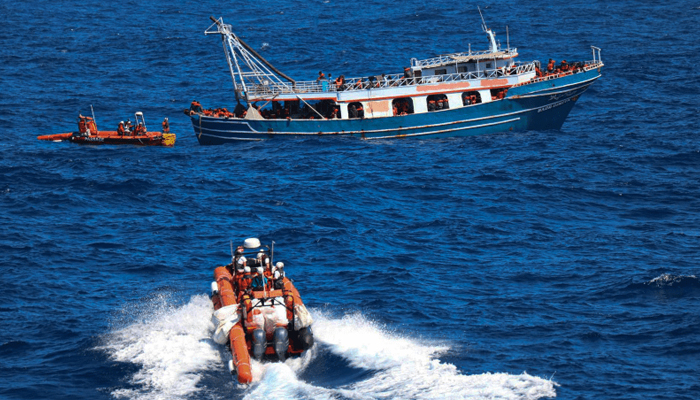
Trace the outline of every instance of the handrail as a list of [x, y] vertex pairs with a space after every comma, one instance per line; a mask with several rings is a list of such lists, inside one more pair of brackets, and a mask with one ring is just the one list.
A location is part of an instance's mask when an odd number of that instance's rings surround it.
[[420, 60], [414, 59], [416, 58], [411, 59], [411, 63], [412, 67], [420, 67], [424, 68], [454, 63], [456, 57], [470, 57], [486, 59], [489, 54], [492, 54], [500, 56], [505, 55], [511, 55], [517, 53], [517, 48], [508, 48], [495, 53], [489, 50], [480, 51], [474, 52], [470, 51], [466, 53], [457, 53], [442, 55], [436, 57]]
[[381, 76], [374, 76], [371, 81], [366, 77], [348, 78], [340, 89], [334, 82], [325, 81], [297, 81], [293, 89], [288, 85], [282, 85], [272, 82], [267, 85], [260, 85], [248, 86], [249, 95], [271, 95], [309, 93], [346, 92], [373, 89], [380, 89], [438, 83], [461, 82], [471, 80], [497, 78], [506, 76], [516, 76], [535, 71], [535, 62], [526, 63], [518, 62], [510, 68], [505, 67], [494, 69], [470, 72], [465, 72], [421, 77], [407, 78], [402, 74], [392, 74]]
[[[536, 77], [532, 79], [525, 82], [519, 83], [512, 87], [517, 87], [539, 82], [555, 79], [563, 76], [570, 75], [580, 72], [581, 71], [564, 71], [566, 72], [561, 72], [549, 74], [541, 77]], [[602, 67], [604, 64], [599, 60], [583, 61], [584, 65], [581, 69], [585, 72]]]

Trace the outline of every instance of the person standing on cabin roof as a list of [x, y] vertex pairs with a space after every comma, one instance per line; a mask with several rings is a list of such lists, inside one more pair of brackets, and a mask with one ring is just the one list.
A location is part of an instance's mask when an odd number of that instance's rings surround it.
[[163, 134], [164, 133], [170, 133], [169, 124], [168, 118], [166, 117], [162, 123]]
[[318, 82], [319, 82], [326, 79], [324, 73], [321, 71], [319, 71], [319, 74], [316, 80]]

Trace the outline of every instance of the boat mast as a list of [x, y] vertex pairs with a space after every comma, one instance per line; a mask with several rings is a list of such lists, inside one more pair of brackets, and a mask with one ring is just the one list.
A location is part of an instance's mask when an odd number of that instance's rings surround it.
[[478, 6], [478, 10], [481, 17], [482, 23], [482, 29], [487, 35], [489, 39], [489, 48], [490, 52], [495, 53], [498, 51], [498, 47], [496, 43], [495, 36], [494, 32], [491, 30], [487, 28], [483, 15], [479, 7]]
[[[272, 95], [282, 93], [292, 93], [295, 81], [274, 67], [241, 39], [232, 32], [230, 25], [224, 24], [222, 18], [217, 19], [209, 17], [215, 23], [205, 30], [205, 34], [221, 34], [223, 45], [232, 78], [237, 101], [242, 96], [249, 104], [249, 85], [254, 88], [256, 92], [267, 92]], [[283, 81], [280, 77], [291, 82], [292, 86]]]

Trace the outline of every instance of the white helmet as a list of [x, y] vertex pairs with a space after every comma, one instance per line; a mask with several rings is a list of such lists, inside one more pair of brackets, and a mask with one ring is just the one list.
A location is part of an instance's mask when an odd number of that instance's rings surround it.
[[239, 266], [241, 266], [245, 264], [247, 260], [244, 256], [241, 256], [238, 260], [237, 262]]
[[244, 272], [246, 273], [250, 273], [251, 272], [251, 268], [249, 266], [245, 266], [244, 268]]
[[257, 273], [262, 275], [263, 273], [263, 268], [262, 266], [258, 266], [257, 269]]
[[275, 264], [276, 268], [281, 269], [285, 268], [284, 267], [284, 263], [282, 262], [278, 262]]

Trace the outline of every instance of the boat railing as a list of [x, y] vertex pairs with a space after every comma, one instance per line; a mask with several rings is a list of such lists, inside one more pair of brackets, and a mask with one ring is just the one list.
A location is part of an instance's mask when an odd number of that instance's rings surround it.
[[[473, 52], [471, 51], [467, 52], [449, 54], [421, 60], [414, 58], [411, 59], [411, 66], [415, 68], [428, 68], [445, 65], [446, 64], [454, 64], [457, 58], [468, 58], [470, 57], [476, 59], [488, 59], [488, 55], [495, 54], [490, 50]], [[496, 54], [500, 53], [499, 56], [515, 54], [517, 53], [517, 48], [507, 48], [496, 53]]]
[[531, 80], [514, 85], [514, 87], [526, 85], [534, 83], [546, 81], [559, 78], [564, 76], [571, 75], [581, 72], [585, 72], [599, 68], [604, 65], [600, 59], [593, 60], [587, 61], [582, 62], [583, 66], [574, 70], [564, 71], [563, 72], [547, 73], [543, 76], [535, 77]]
[[347, 78], [343, 85], [336, 85], [335, 81], [322, 80], [310, 81], [296, 81], [294, 85], [273, 83], [266, 85], [248, 85], [249, 94], [257, 97], [264, 96], [273, 96], [281, 94], [322, 93], [330, 92], [393, 88], [428, 84], [460, 82], [464, 81], [486, 79], [492, 79], [519, 75], [534, 72], [536, 67], [534, 62], [525, 63], [517, 62], [510, 67], [506, 67], [477, 71], [418, 77], [408, 77], [403, 74], [389, 74], [367, 77]]

